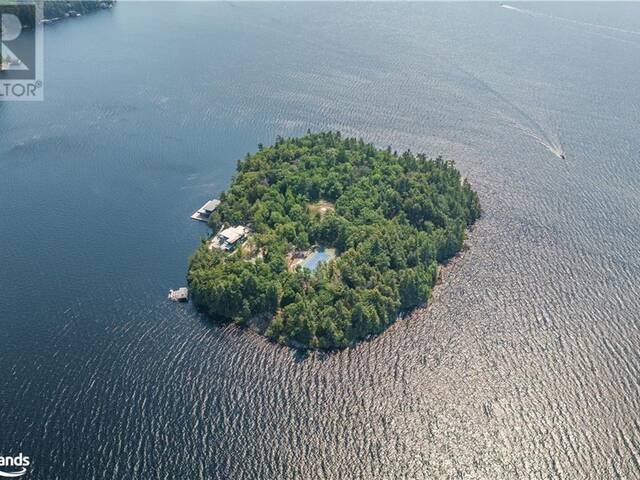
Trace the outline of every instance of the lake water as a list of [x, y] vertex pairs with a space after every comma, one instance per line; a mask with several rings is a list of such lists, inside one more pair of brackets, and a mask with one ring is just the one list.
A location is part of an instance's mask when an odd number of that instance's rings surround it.
[[[640, 4], [518, 4], [516, 10], [489, 3], [383, 4], [118, 3], [115, 9], [63, 22], [46, 29], [45, 103], [0, 103], [0, 454], [31, 456], [30, 479], [223, 479], [640, 478], [640, 248]], [[280, 136], [308, 130], [336, 129], [377, 143], [453, 158], [480, 194], [485, 213], [469, 237], [469, 249], [449, 266], [429, 308], [401, 320], [381, 336], [339, 354], [304, 357], [249, 332], [210, 324], [187, 306], [166, 301], [167, 291], [184, 284], [188, 257], [207, 232], [189, 214], [228, 187], [237, 159]]]

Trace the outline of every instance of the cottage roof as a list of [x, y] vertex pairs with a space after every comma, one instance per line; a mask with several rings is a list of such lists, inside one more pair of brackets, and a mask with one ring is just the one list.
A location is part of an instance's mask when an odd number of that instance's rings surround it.
[[220, 203], [220, 201], [216, 199], [212, 200], [210, 200], [206, 202], [204, 206], [200, 209], [205, 211], [210, 212], [214, 211]]
[[242, 226], [235, 227], [230, 227], [223, 230], [219, 235], [224, 238], [225, 238], [227, 242], [231, 244], [235, 243], [245, 235], [246, 235], [247, 231], [246, 227]]

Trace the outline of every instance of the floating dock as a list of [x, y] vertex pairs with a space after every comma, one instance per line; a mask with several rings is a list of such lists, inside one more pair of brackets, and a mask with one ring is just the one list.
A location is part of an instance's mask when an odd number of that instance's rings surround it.
[[201, 208], [194, 212], [191, 216], [192, 219], [200, 221], [207, 222], [210, 216], [220, 204], [220, 200], [216, 199], [213, 199], [206, 202]]
[[189, 293], [188, 288], [184, 287], [182, 287], [175, 290], [170, 290], [167, 298], [175, 302], [187, 302]]

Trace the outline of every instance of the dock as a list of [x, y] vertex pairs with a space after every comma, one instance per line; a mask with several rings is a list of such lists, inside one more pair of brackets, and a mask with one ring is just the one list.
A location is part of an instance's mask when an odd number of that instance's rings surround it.
[[204, 222], [208, 222], [210, 216], [220, 204], [220, 200], [216, 199], [211, 199], [205, 203], [202, 207], [195, 211], [191, 216], [192, 219]]
[[175, 302], [187, 302], [189, 293], [188, 288], [184, 287], [182, 287], [175, 290], [170, 290], [167, 298]]

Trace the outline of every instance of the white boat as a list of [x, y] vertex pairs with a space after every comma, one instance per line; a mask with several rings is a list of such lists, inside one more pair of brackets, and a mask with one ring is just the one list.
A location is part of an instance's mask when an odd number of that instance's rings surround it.
[[189, 293], [188, 288], [184, 287], [182, 287], [175, 290], [170, 290], [167, 298], [175, 302], [187, 302]]

